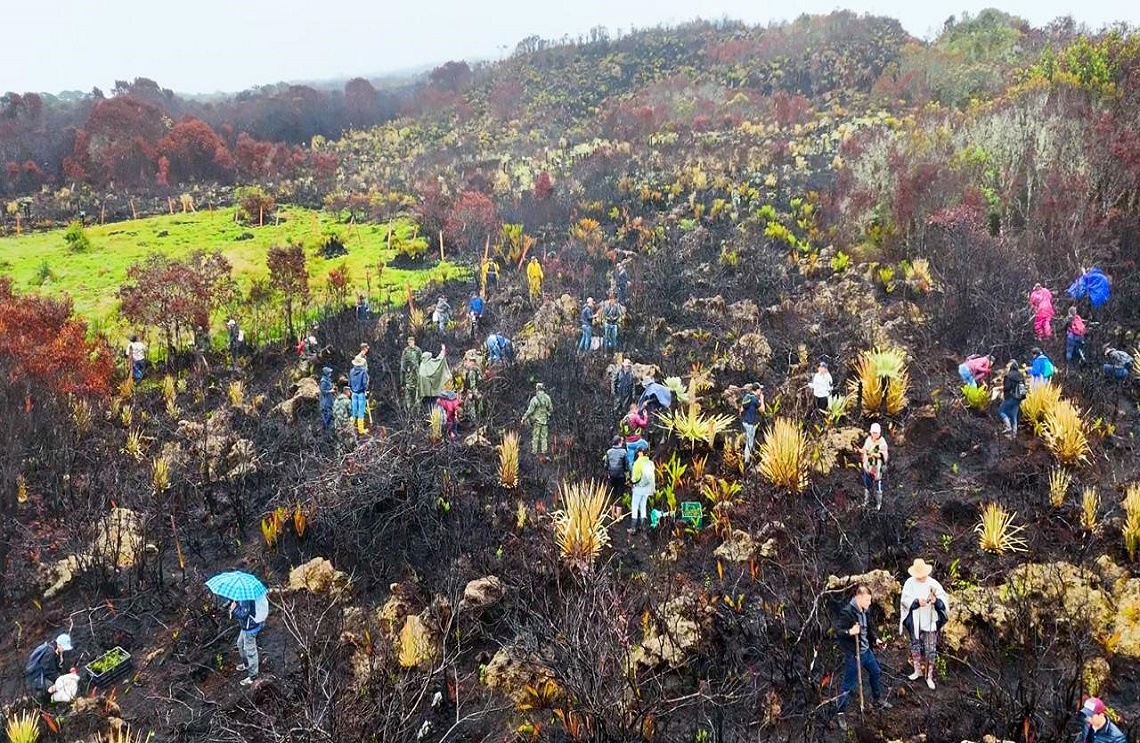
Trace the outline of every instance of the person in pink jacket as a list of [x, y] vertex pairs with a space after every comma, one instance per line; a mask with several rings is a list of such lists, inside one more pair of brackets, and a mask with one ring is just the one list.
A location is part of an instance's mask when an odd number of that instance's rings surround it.
[[984, 378], [990, 374], [994, 360], [992, 356], [971, 355], [958, 368], [960, 376], [966, 385], [972, 387], [976, 387]]
[[1041, 340], [1052, 336], [1051, 321], [1055, 314], [1051, 292], [1038, 282], [1029, 296], [1029, 304], [1035, 309], [1034, 330], [1037, 339]]

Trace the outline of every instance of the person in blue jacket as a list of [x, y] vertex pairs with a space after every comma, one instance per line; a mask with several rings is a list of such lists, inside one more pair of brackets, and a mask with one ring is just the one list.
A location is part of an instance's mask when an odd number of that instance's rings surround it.
[[320, 408], [322, 419], [322, 429], [328, 430], [332, 421], [332, 411], [334, 399], [335, 386], [332, 377], [333, 368], [327, 367], [322, 368], [322, 376], [319, 381], [320, 399]]
[[1106, 715], [1106, 707], [1103, 701], [1096, 697], [1088, 697], [1082, 706], [1081, 711], [1083, 716], [1082, 725], [1082, 731], [1078, 739], [1078, 743], [1127, 743], [1127, 738], [1122, 732]]
[[367, 397], [370, 382], [366, 358], [362, 354], [358, 354], [353, 360], [349, 376], [349, 384], [352, 394], [352, 416], [359, 434], [366, 434], [365, 419], [367, 415]]
[[230, 613], [237, 620], [239, 627], [239, 633], [237, 641], [237, 648], [240, 662], [236, 667], [236, 671], [247, 671], [247, 676], [239, 683], [244, 686], [251, 685], [259, 672], [259, 658], [256, 637], [264, 626], [264, 621], [258, 621], [257, 614], [257, 602], [253, 600], [245, 601], [231, 601], [230, 606]]
[[1031, 352], [1033, 358], [1030, 367], [1030, 377], [1035, 381], [1049, 381], [1054, 373], [1054, 366], [1050, 358], [1039, 348], [1034, 347]]

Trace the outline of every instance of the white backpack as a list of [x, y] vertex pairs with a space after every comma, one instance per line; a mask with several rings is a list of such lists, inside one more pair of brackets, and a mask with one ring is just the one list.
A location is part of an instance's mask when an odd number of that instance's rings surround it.
[[253, 620], [258, 623], [264, 623], [268, 617], [269, 609], [269, 604], [267, 594], [265, 594], [255, 600], [255, 604], [253, 616]]

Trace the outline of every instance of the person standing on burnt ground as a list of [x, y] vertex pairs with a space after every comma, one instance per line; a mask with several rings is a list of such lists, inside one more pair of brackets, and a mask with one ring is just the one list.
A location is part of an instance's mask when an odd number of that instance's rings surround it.
[[884, 698], [884, 691], [881, 685], [881, 670], [874, 651], [880, 644], [876, 630], [869, 616], [872, 597], [870, 590], [867, 586], [860, 584], [855, 589], [853, 597], [840, 609], [833, 622], [833, 631], [843, 657], [844, 669], [839, 695], [836, 702], [838, 724], [841, 730], [847, 730], [845, 712], [852, 691], [858, 690], [859, 701], [861, 708], [864, 700], [864, 688], [869, 686], [874, 704], [880, 709], [887, 710], [893, 706]]
[[624, 442], [620, 435], [615, 435], [612, 441], [611, 446], [603, 455], [612, 499], [616, 501], [623, 496], [630, 468], [627, 458], [627, 454]]

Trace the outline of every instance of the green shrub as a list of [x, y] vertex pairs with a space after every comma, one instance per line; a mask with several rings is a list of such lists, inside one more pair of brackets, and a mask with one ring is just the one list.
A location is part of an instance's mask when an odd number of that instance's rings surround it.
[[91, 242], [80, 222], [77, 220], [70, 223], [64, 235], [64, 239], [68, 246], [69, 251], [73, 253], [80, 253], [87, 252], [91, 247]]

